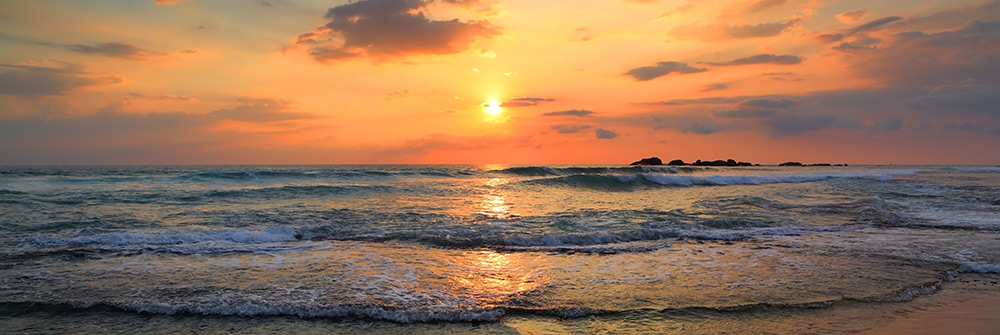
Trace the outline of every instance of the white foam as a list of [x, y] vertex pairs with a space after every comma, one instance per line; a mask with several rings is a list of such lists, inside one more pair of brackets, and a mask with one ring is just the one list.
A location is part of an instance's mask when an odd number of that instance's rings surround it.
[[188, 313], [206, 315], [268, 316], [281, 315], [291, 315], [306, 318], [326, 317], [330, 318], [351, 317], [360, 317], [404, 323], [443, 321], [455, 321], [470, 322], [495, 321], [504, 314], [504, 310], [495, 308], [463, 308], [439, 306], [429, 306], [414, 308], [387, 308], [371, 306], [289, 306], [270, 303], [259, 298], [235, 304], [230, 303], [224, 304], [184, 303], [173, 304], [163, 303], [142, 303], [120, 304], [120, 308], [146, 313], [173, 315], [181, 313]]
[[983, 263], [963, 263], [958, 271], [964, 272], [985, 273], [992, 273], [996, 274], [1000, 273], [1000, 265]]
[[208, 242], [223, 242], [243, 244], [270, 243], [296, 240], [294, 228], [288, 227], [276, 227], [261, 231], [250, 231], [239, 229], [211, 232], [178, 231], [174, 232], [121, 232], [107, 233], [84, 236], [33, 236], [28, 238], [28, 245], [36, 247], [56, 247], [86, 245], [123, 246], [164, 245], [190, 244]]

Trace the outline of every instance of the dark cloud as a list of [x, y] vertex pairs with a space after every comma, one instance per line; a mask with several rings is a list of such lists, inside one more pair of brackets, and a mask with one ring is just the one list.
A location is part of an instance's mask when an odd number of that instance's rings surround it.
[[680, 127], [679, 130], [685, 133], [693, 133], [698, 134], [707, 135], [720, 132], [725, 130], [728, 128], [725, 126], [720, 124], [704, 123], [691, 123]]
[[672, 61], [667, 61], [663, 62], [659, 62], [654, 66], [645, 66], [629, 70], [623, 74], [631, 76], [638, 81], [646, 81], [672, 73], [678, 73], [682, 74], [697, 73], [707, 71], [705, 68], [695, 68], [683, 63]]
[[504, 102], [499, 106], [504, 107], [522, 107], [535, 106], [542, 102], [553, 102], [557, 100], [549, 98], [525, 97], [516, 98], [510, 99]]
[[615, 138], [619, 136], [615, 131], [600, 128], [596, 128], [595, 131], [596, 138], [601, 139], [611, 139]]
[[835, 115], [818, 113], [805, 115], [793, 114], [784, 114], [769, 118], [764, 121], [769, 129], [772, 136], [777, 137], [806, 134], [810, 132], [833, 128], [836, 126], [837, 117]]
[[864, 32], [872, 31], [877, 30], [882, 26], [889, 23], [897, 21], [903, 18], [899, 16], [890, 16], [888, 17], [883, 17], [847, 30], [847, 35], [852, 35]]
[[550, 126], [551, 129], [557, 131], [558, 133], [565, 134], [577, 133], [583, 130], [589, 129], [591, 127], [588, 125], [568, 125], [560, 124], [558, 125], [554, 125]]
[[775, 99], [759, 98], [757, 99], [750, 99], [739, 102], [738, 106], [745, 108], [767, 108], [769, 109], [786, 108], [793, 106], [795, 103], [795, 101], [788, 99]]
[[890, 44], [858, 54], [852, 61], [851, 67], [860, 76], [878, 79], [891, 85], [901, 87], [935, 87], [970, 81], [981, 84], [1000, 85], [1000, 48], [995, 47], [1000, 30], [1000, 21], [992, 21], [988, 22], [974, 21], [957, 30], [946, 30], [930, 34], [919, 32], [910, 32], [894, 35]]
[[956, 130], [970, 132], [974, 132], [980, 130], [981, 126], [973, 124], [967, 121], [961, 124], [955, 123], [947, 123], [940, 128], [943, 130]]
[[996, 128], [988, 132], [991, 134], [994, 135], [1000, 135], [1000, 128]]
[[313, 118], [313, 116], [307, 114], [290, 111], [291, 102], [284, 100], [243, 97], [237, 100], [243, 104], [231, 109], [220, 109], [207, 114], [209, 117], [248, 122], [269, 122], [295, 120]]
[[994, 117], [1000, 118], [1000, 85], [955, 85], [938, 87], [932, 90], [927, 95], [916, 97], [907, 101], [906, 104], [914, 109], [947, 112], [957, 112], [961, 111], [985, 113]]
[[886, 131], [891, 132], [896, 131], [902, 128], [903, 124], [903, 120], [897, 117], [891, 117], [886, 119], [882, 122], [877, 124], [873, 127], [873, 131]]
[[0, 75], [0, 94], [14, 95], [28, 97], [52, 95], [62, 95], [84, 87], [117, 83], [121, 83], [121, 78], [114, 76], [99, 76], [88, 73], [79, 65], [68, 63], [59, 63], [60, 67], [50, 67], [30, 65], [20, 65], [0, 64], [0, 69], [5, 69]]
[[875, 48], [875, 44], [882, 41], [867, 36], [867, 33], [881, 29], [882, 26], [902, 19], [902, 17], [896, 16], [890, 16], [877, 19], [872, 21], [841, 32], [820, 34], [816, 38], [821, 42], [826, 44], [844, 41], [834, 49], [845, 51], [851, 51]]
[[762, 23], [753, 25], [710, 25], [704, 26], [694, 25], [680, 26], [675, 28], [670, 31], [670, 35], [682, 39], [732, 39], [753, 38], [777, 36], [785, 31], [797, 26], [800, 19], [786, 20], [788, 21]]
[[752, 109], [746, 110], [743, 109], [739, 110], [730, 110], [716, 111], [712, 112], [713, 116], [724, 118], [760, 118], [773, 116], [777, 114], [777, 112], [773, 110], [756, 109]]
[[763, 64], [772, 64], [789, 65], [801, 63], [802, 59], [798, 56], [790, 55], [761, 54], [737, 59], [724, 62], [705, 62], [703, 63], [715, 66], [733, 66], [740, 65]]
[[821, 34], [817, 36], [817, 39], [821, 42], [825, 44], [837, 42], [842, 40], [846, 37], [844, 34], [836, 33], [831, 33], [829, 34]]
[[758, 12], [774, 7], [784, 4], [787, 0], [760, 0], [753, 3], [747, 8], [746, 13], [754, 13]]
[[318, 61], [324, 62], [357, 57], [403, 57], [415, 54], [450, 54], [460, 52], [470, 47], [472, 43], [478, 39], [491, 37], [499, 34], [500, 30], [486, 21], [432, 20], [423, 14], [430, 1], [414, 0], [364, 0], [328, 9], [325, 16], [330, 22], [315, 31], [299, 35], [296, 44], [308, 47], [312, 56]]
[[113, 42], [109, 43], [101, 43], [92, 45], [76, 44], [69, 47], [70, 50], [75, 52], [110, 57], [134, 60], [142, 60], [147, 58], [154, 54], [141, 48], [137, 47], [133, 45], [121, 42]]
[[989, 21], [996, 20], [1000, 15], [1000, 1], [992, 1], [973, 4], [937, 12], [927, 16], [919, 17], [913, 17], [905, 19], [900, 25], [912, 30], [935, 30], [943, 28], [952, 28], [976, 21]]
[[544, 116], [568, 116], [585, 117], [593, 115], [594, 113], [593, 111], [585, 110], [579, 110], [575, 109], [573, 110], [558, 111], [541, 114]]
[[697, 112], [693, 112], [678, 114], [670, 111], [670, 113], [648, 114], [636, 114], [617, 117], [613, 117], [605, 118], [599, 121], [620, 124], [637, 127], [650, 128], [655, 131], [670, 130], [675, 130], [687, 133], [710, 134], [732, 129], [735, 125], [731, 123], [721, 123], [703, 113]]

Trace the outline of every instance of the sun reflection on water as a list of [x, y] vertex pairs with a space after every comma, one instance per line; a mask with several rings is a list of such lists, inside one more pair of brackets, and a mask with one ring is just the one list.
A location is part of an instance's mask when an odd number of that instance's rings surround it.
[[544, 284], [546, 278], [533, 271], [529, 271], [528, 262], [521, 254], [513, 253], [503, 253], [487, 250], [468, 252], [456, 261], [467, 270], [460, 276], [456, 276], [453, 280], [466, 290], [481, 298], [488, 304], [495, 304], [503, 302], [511, 297], [531, 292]]
[[[503, 218], [511, 216], [510, 205], [502, 194], [495, 190], [491, 189], [487, 194], [482, 195], [482, 199], [479, 204], [480, 209], [479, 214], [492, 218]], [[483, 183], [490, 188], [508, 183], [508, 180], [503, 178], [493, 178]]]

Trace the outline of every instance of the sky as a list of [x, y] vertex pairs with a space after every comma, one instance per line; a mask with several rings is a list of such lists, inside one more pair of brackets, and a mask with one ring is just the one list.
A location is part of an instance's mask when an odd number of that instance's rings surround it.
[[273, 0], [0, 0], [0, 165], [65, 164], [623, 164], [648, 156], [689, 161], [727, 159], [767, 164], [784, 162], [870, 164], [1000, 164], [1000, 1], [708, 0], [606, 0], [602, 1], [472, 0], [361, 0], [357, 1]]

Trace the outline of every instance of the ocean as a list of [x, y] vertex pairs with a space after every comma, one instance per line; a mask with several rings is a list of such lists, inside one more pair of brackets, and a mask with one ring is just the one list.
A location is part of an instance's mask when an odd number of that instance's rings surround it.
[[0, 327], [11, 333], [394, 333], [461, 334], [668, 333], [701, 334], [791, 333], [842, 334], [879, 326], [911, 310], [1000, 290], [1000, 168], [959, 166], [725, 167], [523, 166], [487, 165], [312, 165], [308, 166], [172, 166], [0, 167]]

